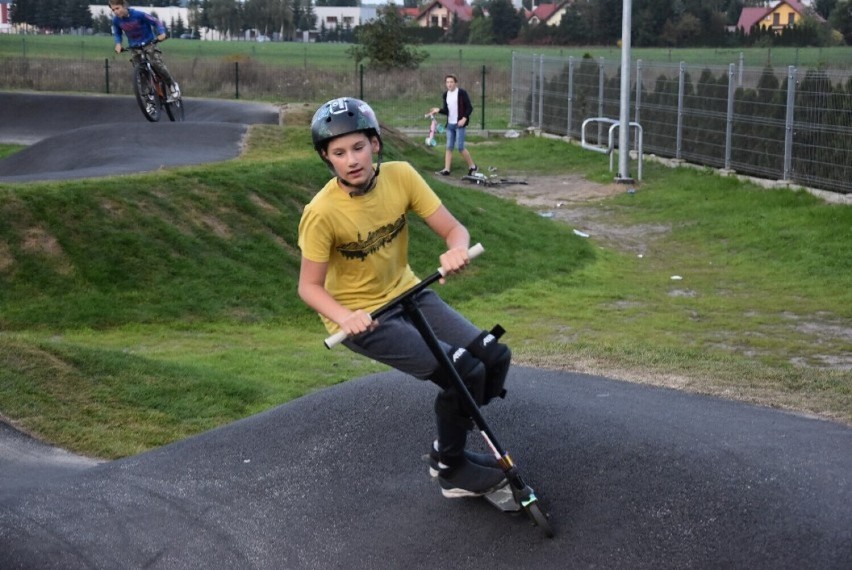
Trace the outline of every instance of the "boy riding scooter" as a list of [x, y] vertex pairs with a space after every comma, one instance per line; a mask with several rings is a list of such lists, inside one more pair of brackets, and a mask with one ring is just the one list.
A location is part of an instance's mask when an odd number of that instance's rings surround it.
[[[374, 321], [369, 314], [420, 282], [408, 263], [409, 212], [415, 212], [448, 246], [439, 259], [444, 276], [462, 271], [469, 262], [470, 235], [465, 227], [453, 216], [414, 168], [406, 162], [382, 162], [381, 126], [367, 103], [348, 97], [327, 102], [315, 112], [311, 128], [314, 147], [334, 176], [305, 207], [299, 227], [299, 244], [302, 254], [298, 291], [301, 298], [320, 315], [329, 333], [343, 332], [347, 337], [343, 342], [349, 349], [423, 380], [430, 380], [441, 389], [433, 403], [438, 435], [429, 453], [445, 498], [484, 496], [506, 485], [507, 480], [495, 456], [466, 451], [467, 434], [473, 423], [464, 399], [415, 326], [406, 317], [402, 309], [390, 311]], [[444, 302], [435, 292], [425, 289], [417, 293], [416, 302], [434, 329], [439, 343], [479, 406], [502, 393], [511, 358], [510, 350], [489, 333], [478, 328]]]

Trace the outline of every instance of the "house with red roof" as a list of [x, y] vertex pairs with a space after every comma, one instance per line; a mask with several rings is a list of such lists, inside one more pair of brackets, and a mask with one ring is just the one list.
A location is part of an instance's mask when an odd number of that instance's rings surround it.
[[557, 9], [557, 4], [550, 3], [548, 4], [540, 4], [532, 10], [525, 10], [525, 13], [527, 21], [530, 25], [537, 25], [547, 21]]
[[541, 24], [549, 26], [558, 26], [566, 13], [568, 8], [573, 4], [574, 0], [564, 0], [551, 3], [537, 5], [533, 10], [524, 10], [525, 16], [529, 24], [533, 26]]
[[423, 7], [416, 19], [417, 22], [420, 27], [438, 27], [448, 31], [453, 21], [468, 21], [472, 20], [472, 7], [464, 0], [432, 0]]
[[416, 7], [412, 7], [398, 6], [397, 9], [398, 12], [404, 21], [411, 21], [415, 20], [420, 13], [420, 8]]
[[798, 23], [806, 16], [816, 17], [820, 21], [824, 21], [824, 19], [797, 0], [782, 0], [772, 6], [766, 7], [743, 7], [736, 27], [742, 30], [747, 36], [755, 26], [765, 29], [770, 29], [779, 34], [784, 28], [792, 27]]
[[10, 8], [13, 0], [0, 0], [0, 32], [6, 32], [10, 31], [11, 27], [10, 16]]

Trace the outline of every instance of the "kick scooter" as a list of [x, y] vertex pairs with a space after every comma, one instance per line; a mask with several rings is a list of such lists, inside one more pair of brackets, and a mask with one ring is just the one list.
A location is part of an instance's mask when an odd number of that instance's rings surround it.
[[430, 125], [430, 129], [429, 134], [425, 140], [426, 146], [433, 147], [437, 145], [436, 133], [444, 133], [444, 125], [439, 125], [435, 114], [425, 114], [425, 117], [431, 119]]
[[[540, 527], [548, 538], [552, 538], [554, 534], [546, 513], [543, 509], [534, 491], [523, 479], [518, 468], [513, 461], [506, 450], [502, 447], [480, 411], [473, 397], [453, 365], [448, 354], [442, 350], [437, 337], [419, 307], [415, 298], [417, 294], [445, 275], [440, 267], [436, 272], [380, 308], [370, 314], [371, 319], [377, 319], [397, 305], [401, 305], [426, 342], [432, 352], [450, 376], [456, 388], [466, 403], [467, 409], [489, 448], [497, 460], [509, 483], [502, 488], [484, 496], [492, 505], [504, 512], [513, 512], [524, 510], [536, 526]], [[329, 349], [346, 339], [347, 334], [341, 331], [325, 339], [324, 344]], [[468, 252], [470, 260], [481, 254], [484, 250], [481, 244], [475, 244]], [[496, 337], [503, 333], [498, 325], [493, 332]]]

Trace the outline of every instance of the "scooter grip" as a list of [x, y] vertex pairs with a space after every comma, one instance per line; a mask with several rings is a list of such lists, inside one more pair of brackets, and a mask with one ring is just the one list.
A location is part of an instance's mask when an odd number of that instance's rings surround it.
[[347, 333], [341, 330], [335, 333], [324, 340], [324, 344], [329, 350], [347, 338]]
[[[484, 248], [481, 243], [477, 243], [468, 249], [468, 255], [470, 260], [473, 260], [484, 252]], [[442, 277], [445, 275], [443, 269], [439, 267], [437, 271]]]

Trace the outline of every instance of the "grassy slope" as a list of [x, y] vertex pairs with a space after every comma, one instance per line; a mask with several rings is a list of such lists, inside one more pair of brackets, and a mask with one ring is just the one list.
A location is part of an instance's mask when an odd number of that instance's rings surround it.
[[[232, 421], [313, 390], [383, 368], [341, 350], [327, 352], [321, 345], [323, 329], [295, 295], [298, 255], [295, 243], [300, 208], [328, 176], [309, 147], [307, 128], [255, 127], [247, 156], [227, 163], [104, 180], [0, 186], [0, 412], [24, 428], [75, 451], [106, 457], [124, 456]], [[824, 205], [805, 193], [765, 190], [691, 169], [668, 170], [651, 164], [640, 192], [595, 205], [609, 218], [624, 224], [661, 223], [673, 228], [644, 258], [573, 235], [570, 228], [482, 192], [435, 184], [438, 192], [488, 250], [464, 278], [446, 285], [441, 294], [484, 327], [501, 322], [520, 362], [609, 373], [632, 380], [673, 383], [688, 389], [799, 409], [852, 422], [851, 374], [820, 368], [820, 354], [849, 354], [842, 335], [813, 338], [801, 324], [815, 319], [848, 329], [852, 314], [852, 269], [848, 252], [849, 207]], [[485, 164], [511, 164], [518, 170], [549, 172], [577, 169], [602, 182], [610, 177], [600, 156], [548, 139], [481, 141], [475, 153]], [[440, 245], [419, 221], [413, 223], [412, 265], [422, 274], [433, 269]], [[406, 158], [426, 170], [437, 156], [389, 133], [390, 158]], [[683, 274], [685, 295], [673, 295], [669, 276]], [[793, 357], [815, 366], [806, 368], [791, 365]]]

